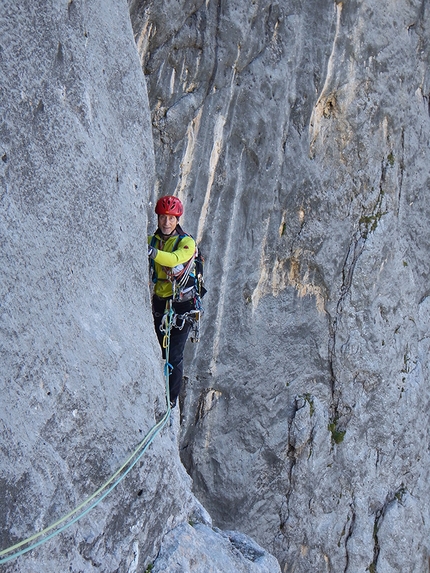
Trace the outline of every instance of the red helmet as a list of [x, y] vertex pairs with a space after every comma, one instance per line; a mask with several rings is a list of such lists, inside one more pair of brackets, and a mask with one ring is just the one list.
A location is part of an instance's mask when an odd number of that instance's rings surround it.
[[155, 209], [155, 213], [158, 215], [171, 215], [179, 217], [183, 214], [183, 206], [181, 201], [177, 198], [173, 196], [168, 195], [162, 197], [157, 201]]

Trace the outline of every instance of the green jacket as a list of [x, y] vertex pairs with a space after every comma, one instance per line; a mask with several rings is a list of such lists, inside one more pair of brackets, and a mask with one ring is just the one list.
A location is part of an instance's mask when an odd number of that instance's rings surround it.
[[154, 259], [155, 273], [157, 278], [154, 288], [154, 294], [163, 298], [167, 298], [173, 295], [172, 281], [175, 271], [179, 273], [182, 269], [181, 265], [185, 264], [194, 256], [196, 249], [196, 245], [194, 239], [190, 236], [186, 236], [181, 239], [177, 245], [177, 249], [173, 250], [178, 239], [178, 235], [173, 235], [163, 242], [159, 234], [155, 233], [156, 234], [148, 236], [148, 243], [156, 248], [157, 252]]

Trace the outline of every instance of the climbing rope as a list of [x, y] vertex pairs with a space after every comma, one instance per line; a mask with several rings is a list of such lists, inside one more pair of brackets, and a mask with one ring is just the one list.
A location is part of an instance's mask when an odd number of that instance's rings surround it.
[[5, 549], [0, 551], [0, 564], [13, 560], [43, 544], [67, 529], [91, 511], [119, 485], [140, 460], [155, 438], [164, 427], [171, 414], [171, 409], [169, 395], [169, 378], [171, 366], [168, 361], [170, 346], [170, 333], [172, 324], [173, 310], [170, 304], [166, 326], [166, 339], [165, 354], [166, 358], [165, 371], [165, 385], [167, 409], [163, 417], [154, 425], [125, 462], [105, 483], [83, 502], [63, 517], [41, 531]]
[[191, 273], [194, 267], [194, 263], [197, 253], [197, 249], [192, 258], [190, 259], [179, 273], [173, 273], [173, 269], [167, 269], [166, 272], [168, 280], [172, 283], [173, 287], [173, 299], [178, 300], [179, 295], [181, 291], [187, 283]]

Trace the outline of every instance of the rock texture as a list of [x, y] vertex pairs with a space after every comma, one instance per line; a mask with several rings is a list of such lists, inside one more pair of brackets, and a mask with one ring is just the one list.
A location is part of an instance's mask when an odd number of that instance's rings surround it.
[[[52, 3], [38, 2], [2, 3], [0, 10], [1, 49], [0, 208], [1, 268], [0, 297], [1, 324], [0, 407], [0, 551], [43, 530], [87, 499], [121, 466], [165, 410], [164, 383], [159, 349], [153, 333], [146, 265], [147, 197], [154, 181], [154, 160], [147, 95], [126, 4], [114, 1], [84, 3], [73, 1]], [[96, 509], [67, 531], [33, 551], [1, 566], [2, 571], [30, 572], [89, 571], [142, 571], [156, 554], [164, 533], [194, 515], [205, 516], [190, 490], [190, 480], [180, 462], [174, 435], [167, 427], [157, 438], [141, 462]]]
[[276, 559], [245, 535], [234, 532], [223, 532], [203, 524], [198, 524], [194, 526], [190, 524], [181, 524], [166, 535], [159, 555], [152, 570], [152, 573], [281, 573], [280, 566]]
[[278, 557], [284, 572], [427, 572], [429, 549], [428, 355], [429, 351], [429, 129], [429, 10], [426, 2], [413, 0], [384, 3], [374, 0], [358, 2], [239, 0], [235, 2], [129, 0], [136, 41], [147, 80], [155, 142], [156, 194], [176, 193], [185, 201], [185, 227], [198, 239], [205, 254], [208, 293], [201, 345], [190, 347], [181, 448], [182, 457], [194, 481], [194, 490], [220, 527], [241, 529]]
[[[43, 529], [77, 506], [107, 480], [131, 453], [164, 409], [163, 383], [159, 371], [155, 344], [148, 328], [150, 317], [145, 271], [146, 195], [151, 184], [153, 161], [146, 105], [147, 98], [127, 14], [117, 3], [45, 2], [2, 3], [1, 12], [1, 296], [1, 420], [0, 545], [2, 550]], [[151, 466], [163, 465], [166, 451], [174, 458], [174, 446], [167, 438], [150, 452], [147, 462], [84, 521], [49, 543], [1, 568], [6, 571], [88, 571], [92, 570], [123, 571], [134, 557], [133, 542], [139, 540], [141, 553], [151, 553], [166, 527], [165, 518], [158, 512], [163, 506], [174, 522], [166, 497], [157, 500], [154, 495], [160, 486], [175, 495], [169, 477], [158, 472], [148, 481]], [[176, 499], [179, 514], [188, 514], [187, 483], [183, 478], [176, 483], [182, 495]], [[142, 517], [146, 512], [154, 514], [154, 530], [150, 536]]]
[[[146, 250], [148, 198], [153, 193], [155, 166], [147, 92], [126, 3], [115, 0], [85, 2], [72, 0], [52, 3], [28, 1], [0, 6], [1, 125], [0, 130], [0, 239], [1, 243], [0, 308], [0, 558], [1, 570], [9, 573], [110, 572], [142, 573], [152, 567], [165, 534], [169, 532], [160, 560], [165, 558], [171, 538], [194, 523], [192, 544], [180, 537], [183, 569], [197, 571], [192, 562], [202, 554], [209, 570], [225, 566], [225, 571], [273, 572], [280, 568], [276, 560], [244, 535], [211, 530], [211, 518], [191, 492], [191, 480], [180, 461], [178, 449], [179, 416], [167, 420], [163, 366], [152, 323]], [[92, 506], [96, 506], [53, 539], [45, 539]], [[147, 442], [143, 438], [154, 429], [152, 444], [143, 457], [135, 459]]]
[[145, 249], [148, 220], [155, 198], [163, 192], [179, 194], [186, 206], [185, 226], [201, 244], [206, 260], [208, 294], [201, 343], [189, 347], [180, 450], [198, 496], [221, 531], [191, 493], [191, 481], [180, 463], [174, 426], [163, 429], [141, 462], [98, 507], [54, 540], [1, 567], [8, 572], [107, 571], [142, 572], [153, 562], [155, 571], [193, 570], [278, 571], [277, 558], [283, 572], [425, 573], [429, 562], [429, 298], [429, 17], [426, 1], [418, 0], [343, 2], [164, 0], [25, 2], [0, 7], [1, 126], [0, 130], [1, 368], [0, 551], [44, 529], [85, 500], [119, 468], [166, 410], [162, 365], [152, 326]]

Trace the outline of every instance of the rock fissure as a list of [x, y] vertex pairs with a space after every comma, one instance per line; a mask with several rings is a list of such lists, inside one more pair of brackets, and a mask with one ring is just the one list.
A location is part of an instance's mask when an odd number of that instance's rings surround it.
[[345, 559], [345, 566], [344, 573], [348, 573], [350, 559], [348, 547], [348, 543], [352, 538], [354, 534], [355, 525], [356, 521], [356, 513], [352, 504], [350, 508], [350, 515], [348, 514], [347, 518], [347, 522], [344, 527], [344, 537]]
[[[145, 266], [146, 230], [157, 225], [152, 206], [160, 194], [177, 193], [185, 205], [184, 228], [198, 238], [206, 257], [207, 293], [200, 346], [189, 348], [186, 364], [187, 382], [180, 409], [124, 483], [118, 496], [108, 496], [98, 510], [51, 543], [4, 567], [8, 571], [81, 572], [174, 572], [180, 567], [193, 573], [276, 573], [280, 567], [266, 549], [272, 549], [284, 571], [427, 571], [428, 512], [430, 455], [427, 447], [428, 361], [429, 205], [428, 180], [430, 115], [428, 77], [430, 14], [424, 1], [303, 2], [175, 0], [129, 0], [129, 9], [117, 0], [82, 4], [74, 0], [57, 7], [36, 0], [0, 7], [2, 101], [5, 105], [0, 133], [1, 261], [1, 451], [0, 534], [5, 542], [26, 537], [34, 516], [39, 527], [100, 481], [165, 410], [163, 367], [153, 329]], [[216, 529], [190, 489], [212, 511]], [[253, 537], [239, 542], [233, 528]], [[195, 483], [180, 464], [177, 446]]]
[[216, 5], [215, 29], [214, 38], [214, 44], [213, 48], [214, 54], [212, 68], [209, 75], [206, 92], [206, 98], [210, 95], [213, 90], [215, 85], [218, 68], [219, 37], [220, 24], [221, 20], [222, 8], [221, 9], [222, 0], [217, 0]]
[[398, 169], [398, 193], [396, 214], [398, 218], [400, 212], [400, 208], [402, 201], [402, 190], [404, 177], [405, 165], [405, 130], [403, 126], [401, 130], [400, 147], [400, 159]]

